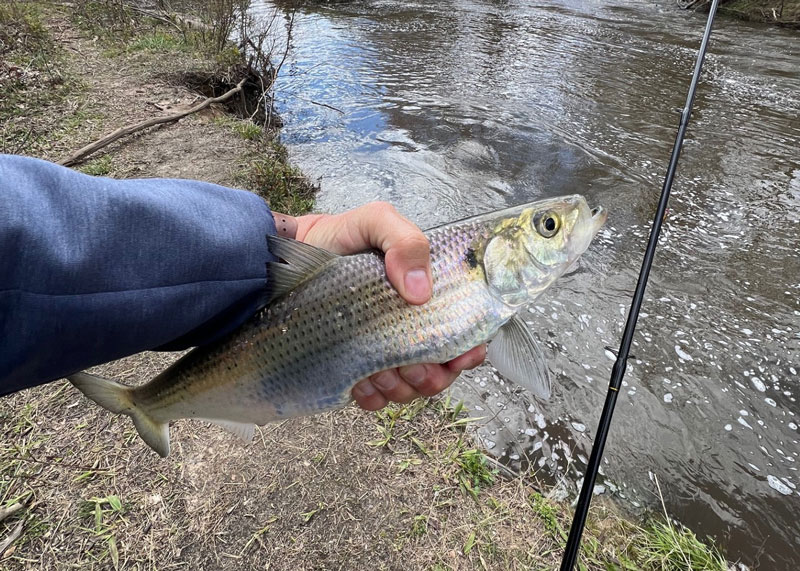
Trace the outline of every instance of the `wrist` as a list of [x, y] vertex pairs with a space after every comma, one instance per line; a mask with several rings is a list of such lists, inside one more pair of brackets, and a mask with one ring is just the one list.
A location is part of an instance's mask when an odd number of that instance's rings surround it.
[[272, 212], [275, 224], [277, 235], [286, 238], [297, 239], [298, 219], [292, 216], [275, 212]]

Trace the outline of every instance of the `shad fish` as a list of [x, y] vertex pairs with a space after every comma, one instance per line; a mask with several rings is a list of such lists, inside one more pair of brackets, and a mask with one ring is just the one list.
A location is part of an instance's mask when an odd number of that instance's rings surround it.
[[488, 358], [501, 374], [545, 399], [550, 393], [549, 375], [540, 349], [518, 312], [551, 285], [584, 252], [607, 217], [601, 206], [592, 210], [582, 196], [575, 195], [543, 200], [475, 217], [426, 231], [431, 247], [433, 294], [429, 303], [417, 306], [406, 303], [387, 281], [382, 253], [373, 251], [343, 257], [294, 240], [269, 236], [270, 251], [282, 261], [269, 263], [271, 289], [267, 305], [239, 329], [217, 343], [194, 349], [145, 385], [132, 387], [81, 372], [68, 379], [88, 397], [108, 410], [130, 416], [143, 440], [164, 458], [169, 453], [169, 421], [180, 418], [198, 418], [217, 423], [249, 440], [254, 426], [289, 417], [312, 414], [344, 406], [351, 401], [350, 391], [357, 381], [379, 371], [409, 364], [447, 361], [490, 339]]

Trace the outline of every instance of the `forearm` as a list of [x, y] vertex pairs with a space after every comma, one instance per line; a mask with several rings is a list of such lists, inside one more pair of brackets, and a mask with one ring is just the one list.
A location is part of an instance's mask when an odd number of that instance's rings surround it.
[[0, 155], [0, 336], [0, 395], [52, 380], [91, 366], [144, 350], [163, 347], [176, 349], [206, 343], [235, 328], [255, 310], [266, 279], [266, 262], [270, 260], [265, 237], [276, 230], [266, 203], [253, 194], [195, 181], [173, 180], [116, 180], [90, 177], [46, 162]]

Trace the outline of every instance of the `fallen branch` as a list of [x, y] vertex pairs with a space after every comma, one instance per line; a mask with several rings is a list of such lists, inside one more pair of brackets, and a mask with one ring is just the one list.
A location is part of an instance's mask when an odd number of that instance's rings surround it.
[[208, 98], [185, 111], [166, 116], [150, 119], [120, 128], [106, 135], [97, 141], [85, 146], [69, 156], [59, 161], [58, 164], [65, 166], [71, 166], [81, 161], [98, 150], [125, 136], [156, 125], [173, 122], [203, 109], [214, 103], [221, 103], [242, 90], [244, 84], [249, 77], [244, 77], [236, 86], [220, 96], [212, 98]]
[[179, 32], [183, 34], [185, 30], [172, 19], [171, 20], [170, 15], [165, 12], [157, 13], [143, 9], [131, 4], [125, 4], [125, 7], [149, 17], [167, 24], [175, 28]]
[[24, 524], [24, 519], [18, 523], [7, 538], [0, 542], [0, 559], [5, 552], [13, 543], [17, 539], [21, 536]]
[[0, 522], [9, 517], [24, 507], [22, 503], [15, 503], [8, 507], [4, 508], [0, 508]]

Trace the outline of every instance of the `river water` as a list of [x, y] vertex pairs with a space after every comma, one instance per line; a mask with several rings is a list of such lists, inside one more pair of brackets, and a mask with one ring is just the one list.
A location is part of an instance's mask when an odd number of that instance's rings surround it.
[[[279, 81], [279, 110], [286, 124], [282, 134], [294, 162], [322, 184], [316, 208], [335, 213], [375, 199], [388, 200], [423, 228], [546, 196], [580, 192], [610, 212], [609, 221], [575, 270], [531, 306], [525, 318], [545, 345], [555, 385], [551, 400], [538, 403], [505, 384], [487, 365], [456, 384], [475, 415], [487, 417], [479, 433], [489, 451], [506, 461], [537, 469], [540, 476], [571, 494], [576, 494], [604, 399], [614, 356], [606, 347], [617, 349], [706, 18], [679, 10], [670, 2], [541, 2], [487, 1], [433, 2], [378, 0], [327, 4], [298, 13], [290, 52]], [[701, 535], [715, 537], [730, 558], [759, 569], [796, 569], [800, 563], [800, 434], [800, 244], [800, 35], [792, 31], [728, 20], [717, 21], [664, 228], [596, 490], [633, 510], [660, 509], [654, 478], [658, 478], [669, 514]], [[267, 15], [274, 9], [265, 2], [256, 9]]]

